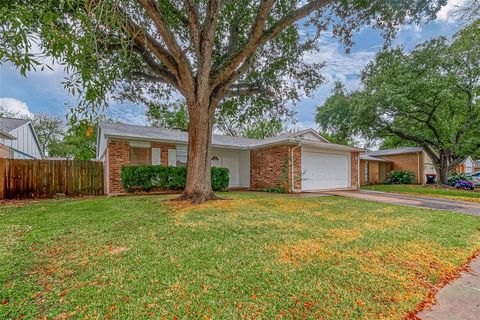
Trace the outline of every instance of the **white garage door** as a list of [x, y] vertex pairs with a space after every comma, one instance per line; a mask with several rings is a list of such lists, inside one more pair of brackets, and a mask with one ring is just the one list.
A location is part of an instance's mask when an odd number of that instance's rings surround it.
[[301, 164], [302, 170], [302, 190], [306, 191], [311, 190], [346, 188], [350, 187], [350, 154], [336, 154], [316, 152], [304, 151], [302, 154], [302, 160]]

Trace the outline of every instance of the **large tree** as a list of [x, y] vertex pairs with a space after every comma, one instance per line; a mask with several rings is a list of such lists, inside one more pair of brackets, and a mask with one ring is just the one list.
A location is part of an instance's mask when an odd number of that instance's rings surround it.
[[[321, 121], [320, 125], [325, 128], [334, 127], [345, 130], [346, 135], [360, 135], [366, 139], [387, 139], [389, 143], [401, 140], [422, 147], [432, 160], [436, 168], [441, 183], [446, 184], [448, 172], [452, 170], [469, 155], [474, 154], [480, 149], [480, 19], [458, 32], [450, 41], [444, 37], [437, 38], [419, 45], [411, 53], [405, 53], [401, 47], [379, 53], [374, 61], [362, 71], [362, 89], [347, 94], [343, 91], [337, 92], [327, 100], [324, 106], [317, 110], [317, 120]], [[338, 109], [338, 113], [332, 112], [330, 106], [342, 100], [343, 107]], [[348, 120], [348, 125], [341, 127], [345, 122], [341, 119]]]
[[183, 97], [188, 108], [189, 121], [188, 170], [186, 187], [181, 198], [199, 202], [214, 198], [210, 182], [211, 136], [215, 113], [220, 104], [236, 101], [247, 107], [268, 106], [271, 110], [284, 108], [286, 101], [297, 101], [303, 95], [308, 95], [322, 83], [323, 78], [319, 72], [322, 64], [306, 62], [303, 58], [304, 53], [322, 50], [317, 41], [321, 31], [330, 28], [347, 46], [351, 45], [351, 33], [365, 24], [384, 30], [385, 38], [390, 39], [400, 24], [433, 18], [446, 0], [407, 0], [401, 1], [379, 0], [366, 1], [360, 0], [223, 0], [69, 0], [32, 1], [28, 0], [3, 0], [0, 9], [0, 59], [10, 61], [24, 74], [30, 68], [35, 67], [36, 61], [31, 52], [32, 38], [44, 53], [65, 64], [70, 77], [65, 84], [74, 93], [82, 97], [78, 110], [88, 112], [99, 103], [103, 104], [113, 96], [109, 93], [121, 91], [119, 97], [135, 101], [153, 100], [157, 103], [179, 94]]
[[64, 132], [64, 124], [62, 120], [57, 116], [49, 115], [45, 113], [40, 113], [34, 115], [32, 119], [32, 124], [34, 128], [38, 138], [41, 145], [42, 150], [44, 154], [49, 154], [48, 150], [49, 146], [53, 143], [58, 143], [63, 138]]

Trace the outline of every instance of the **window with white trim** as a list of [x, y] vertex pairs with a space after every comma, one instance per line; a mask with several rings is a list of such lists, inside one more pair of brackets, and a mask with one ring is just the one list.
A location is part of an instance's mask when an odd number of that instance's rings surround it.
[[177, 146], [176, 153], [176, 166], [182, 167], [186, 167], [187, 165], [187, 148], [178, 148]]

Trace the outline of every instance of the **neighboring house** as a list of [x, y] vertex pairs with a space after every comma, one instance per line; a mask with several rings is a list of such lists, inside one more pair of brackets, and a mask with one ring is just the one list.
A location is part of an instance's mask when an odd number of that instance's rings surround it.
[[[267, 189], [283, 182], [289, 192], [295, 192], [332, 189], [359, 189], [358, 177], [359, 153], [362, 149], [330, 143], [311, 128], [303, 131], [285, 134], [275, 137], [261, 140], [219, 135], [212, 135], [212, 153], [211, 166], [226, 167], [230, 170], [230, 188]], [[180, 131], [116, 123], [100, 122], [98, 128], [97, 159], [104, 162], [106, 194], [123, 192], [120, 178], [121, 168], [126, 165], [147, 164], [177, 166], [185, 166], [187, 161], [187, 153], [188, 133]]]
[[467, 158], [456, 167], [456, 172], [459, 173], [471, 173], [475, 172], [475, 162], [470, 155]]
[[42, 159], [44, 156], [42, 151], [36, 134], [30, 120], [12, 118], [0, 117], [0, 158], [23, 159]]
[[480, 172], [480, 160], [475, 160], [474, 163], [474, 171], [476, 172]]
[[404, 147], [406, 148], [390, 149], [366, 152], [360, 156], [360, 179], [361, 185], [370, 184], [380, 184], [384, 182], [388, 173], [393, 170], [402, 170], [412, 172], [414, 176], [416, 184], [426, 184], [426, 174], [436, 174], [435, 168], [429, 156], [424, 152], [422, 148], [414, 147]]

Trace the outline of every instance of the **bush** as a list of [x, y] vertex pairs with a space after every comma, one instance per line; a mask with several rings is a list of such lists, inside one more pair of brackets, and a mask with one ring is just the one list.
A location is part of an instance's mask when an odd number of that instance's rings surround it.
[[412, 172], [406, 171], [392, 171], [387, 175], [387, 179], [385, 180], [385, 184], [413, 184], [414, 182], [414, 176]]
[[211, 169], [211, 179], [212, 189], [215, 191], [220, 191], [225, 190], [228, 188], [229, 182], [229, 169], [227, 168], [213, 167]]
[[[139, 165], [135, 166], [124, 166], [121, 171], [121, 179], [123, 187], [128, 193], [138, 189], [149, 191], [153, 189], [172, 190], [180, 190], [185, 188], [187, 171], [185, 167], [176, 167], [156, 165]], [[229, 170], [226, 168], [212, 168], [212, 187], [214, 191], [224, 190], [228, 187], [229, 181]]]
[[467, 180], [465, 181], [471, 180], [471, 177], [468, 175], [464, 173], [459, 173], [453, 172], [449, 174], [448, 179], [448, 184], [453, 186], [457, 181], [462, 180]]

